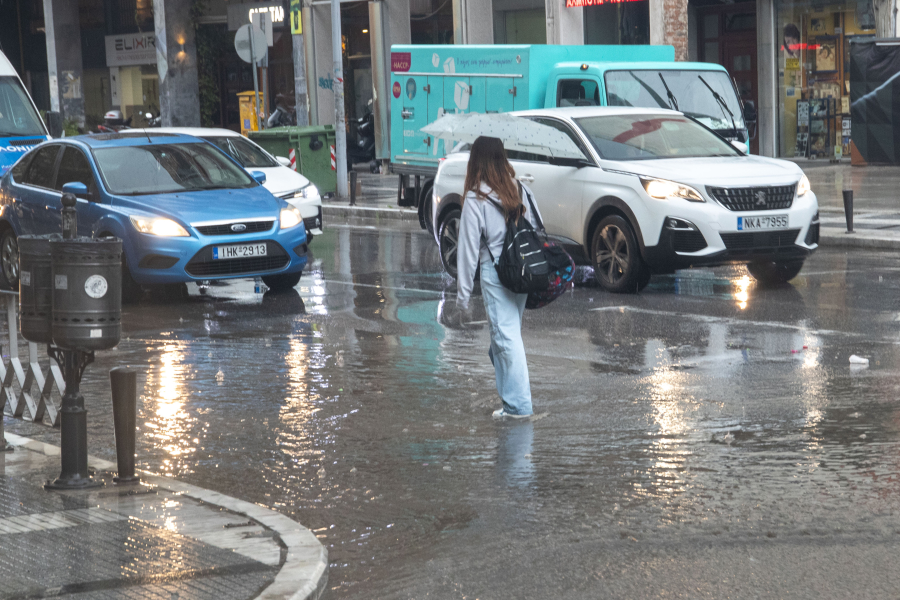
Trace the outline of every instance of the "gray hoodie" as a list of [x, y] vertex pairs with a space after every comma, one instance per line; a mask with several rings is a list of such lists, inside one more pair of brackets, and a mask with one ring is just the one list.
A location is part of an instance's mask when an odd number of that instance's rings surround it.
[[[502, 250], [507, 228], [504, 214], [489, 201], [478, 199], [473, 191], [469, 191], [464, 200], [460, 224], [457, 257], [457, 285], [458, 289], [457, 307], [467, 309], [479, 263], [493, 259], [497, 260]], [[540, 214], [532, 192], [523, 184], [522, 202], [526, 208], [525, 216], [534, 228], [539, 228], [534, 213]], [[482, 183], [479, 191], [501, 202], [490, 187]], [[483, 243], [482, 234], [488, 243], [488, 247]], [[531, 195], [532, 203], [526, 197], [526, 193]]]

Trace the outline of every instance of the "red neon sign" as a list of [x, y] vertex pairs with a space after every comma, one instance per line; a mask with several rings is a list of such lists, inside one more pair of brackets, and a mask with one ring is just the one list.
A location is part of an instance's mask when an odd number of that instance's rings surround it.
[[637, 1], [641, 0], [566, 0], [566, 8], [582, 7], [599, 6], [605, 4], [614, 4]]

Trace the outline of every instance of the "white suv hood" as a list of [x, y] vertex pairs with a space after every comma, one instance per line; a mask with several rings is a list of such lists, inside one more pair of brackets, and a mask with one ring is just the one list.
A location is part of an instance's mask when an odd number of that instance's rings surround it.
[[249, 171], [260, 171], [266, 174], [266, 180], [263, 186], [277, 197], [289, 192], [293, 192], [309, 184], [309, 180], [301, 174], [286, 167], [280, 165], [276, 167], [254, 168], [246, 169]]
[[733, 157], [687, 158], [626, 161], [603, 161], [602, 166], [606, 169], [611, 169], [698, 186], [706, 185], [720, 187], [762, 185], [783, 185], [797, 183], [803, 174], [799, 166], [789, 161], [756, 156]]

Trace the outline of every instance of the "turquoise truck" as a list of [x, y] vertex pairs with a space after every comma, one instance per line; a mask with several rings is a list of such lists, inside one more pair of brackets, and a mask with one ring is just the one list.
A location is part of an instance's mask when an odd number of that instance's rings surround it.
[[639, 106], [677, 109], [696, 119], [728, 140], [750, 144], [748, 125], [756, 121], [755, 106], [741, 102], [732, 79], [724, 67], [710, 63], [675, 62], [672, 46], [534, 45], [394, 45], [391, 49], [391, 68], [390, 171], [400, 176], [398, 205], [418, 207], [421, 226], [429, 228], [431, 187], [439, 161], [449, 150], [443, 142], [421, 132], [421, 128], [448, 113], [475, 112], [504, 112], [541, 108], [576, 106]]

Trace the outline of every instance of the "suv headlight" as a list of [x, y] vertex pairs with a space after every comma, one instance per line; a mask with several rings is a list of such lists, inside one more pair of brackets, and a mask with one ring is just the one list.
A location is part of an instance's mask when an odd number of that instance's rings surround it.
[[319, 192], [316, 186], [312, 184], [310, 184], [305, 187], [295, 192], [293, 197], [297, 199], [314, 199], [319, 197]]
[[280, 229], [286, 229], [291, 228], [296, 226], [303, 221], [300, 212], [294, 207], [282, 209], [280, 215]]
[[132, 216], [130, 219], [135, 228], [142, 233], [163, 237], [185, 237], [189, 236], [188, 232], [180, 225], [171, 219], [165, 218], [150, 218], [136, 217]]
[[701, 194], [694, 188], [681, 184], [666, 180], [641, 177], [641, 182], [647, 194], [656, 199], [681, 198], [693, 202], [706, 202]]
[[810, 183], [806, 175], [803, 175], [800, 180], [798, 184], [797, 193], [798, 197], [804, 196], [806, 194], [811, 191]]

